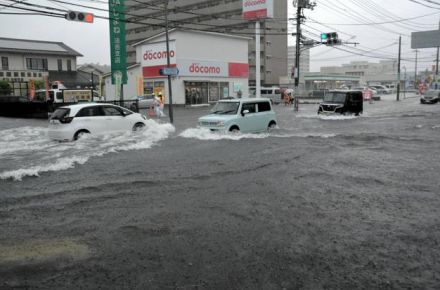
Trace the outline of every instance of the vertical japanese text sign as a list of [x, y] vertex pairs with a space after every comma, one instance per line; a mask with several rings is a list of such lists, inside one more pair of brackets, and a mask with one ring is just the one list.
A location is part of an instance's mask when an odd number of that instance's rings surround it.
[[116, 84], [116, 77], [122, 77], [122, 84], [127, 84], [126, 53], [125, 24], [125, 11], [124, 0], [109, 0], [109, 16], [110, 30], [111, 60], [112, 80], [112, 84]]

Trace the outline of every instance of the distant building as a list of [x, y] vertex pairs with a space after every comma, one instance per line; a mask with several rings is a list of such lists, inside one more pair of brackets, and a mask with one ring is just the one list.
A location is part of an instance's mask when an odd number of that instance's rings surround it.
[[1, 62], [0, 71], [0, 79], [9, 82], [13, 89], [13, 94], [18, 95], [27, 95], [27, 84], [30, 80], [39, 81], [43, 81], [46, 76], [51, 81], [61, 81], [67, 86], [83, 86], [87, 80], [77, 72], [77, 58], [83, 55], [61, 42], [6, 38], [0, 38], [0, 58]]
[[356, 76], [360, 77], [360, 82], [363, 84], [371, 84], [376, 83], [383, 84], [396, 83], [398, 78], [397, 73], [397, 61], [390, 60], [382, 61], [378, 63], [364, 61], [353, 61], [348, 64], [344, 64], [341, 66], [337, 66], [321, 67], [321, 74], [335, 74], [351, 76]]
[[[280, 77], [280, 86], [288, 87], [292, 87], [294, 84], [294, 76], [291, 74], [295, 67], [296, 57], [296, 46], [289, 46], [288, 49], [287, 68], [287, 72], [285, 76]], [[310, 72], [310, 49], [306, 49], [301, 51], [300, 58], [300, 83], [304, 85], [304, 75]], [[283, 60], [279, 60], [280, 62]]]
[[[233, 35], [251, 37], [252, 39], [248, 41], [249, 75], [249, 85], [254, 86], [256, 77], [255, 48], [255, 23], [242, 18], [242, 0], [186, 0], [184, 1], [169, 1], [168, 10], [168, 15], [170, 28], [181, 28], [200, 30], [208, 32], [218, 32]], [[275, 0], [274, 5], [274, 19], [268, 19], [261, 22], [261, 81], [263, 85], [278, 85], [280, 77], [285, 75], [287, 68], [287, 45], [288, 29], [287, 25], [288, 11], [288, 1]], [[136, 50], [133, 44], [164, 31], [165, 23], [163, 6], [164, 0], [151, 1], [143, 0], [126, 0], [126, 32], [128, 61], [129, 65], [136, 63]]]

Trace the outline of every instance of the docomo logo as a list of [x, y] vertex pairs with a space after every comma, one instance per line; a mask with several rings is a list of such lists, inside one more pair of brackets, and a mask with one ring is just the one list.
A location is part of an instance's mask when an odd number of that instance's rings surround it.
[[193, 63], [189, 68], [189, 72], [192, 73], [212, 74], [217, 74], [217, 75], [221, 73], [221, 68], [217, 66], [203, 66], [198, 63]]
[[249, 1], [245, 1], [244, 6], [245, 7], [252, 7], [254, 6], [266, 4], [266, 0], [247, 0]]
[[[150, 51], [146, 51], [143, 56], [143, 59], [146, 60], [151, 60], [166, 59], [168, 54], [167, 51], [152, 52], [151, 49]], [[172, 58], [175, 56], [175, 52], [174, 50], [170, 50], [169, 57]]]

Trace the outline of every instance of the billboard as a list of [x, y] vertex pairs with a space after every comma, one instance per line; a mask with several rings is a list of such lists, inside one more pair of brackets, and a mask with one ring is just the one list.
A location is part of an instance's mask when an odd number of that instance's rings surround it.
[[413, 32], [411, 35], [411, 48], [413, 49], [426, 48], [431, 48], [440, 47], [440, 30], [431, 30], [433, 31], [429, 31]]
[[247, 20], [251, 20], [269, 18], [273, 18], [274, 14], [274, 7], [273, 0], [243, 0], [243, 18]]

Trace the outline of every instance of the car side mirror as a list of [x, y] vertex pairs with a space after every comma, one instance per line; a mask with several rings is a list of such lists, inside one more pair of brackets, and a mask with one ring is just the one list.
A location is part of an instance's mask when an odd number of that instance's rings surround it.
[[249, 114], [249, 110], [245, 110], [243, 112], [242, 110], [242, 115], [244, 118], [245, 115]]

